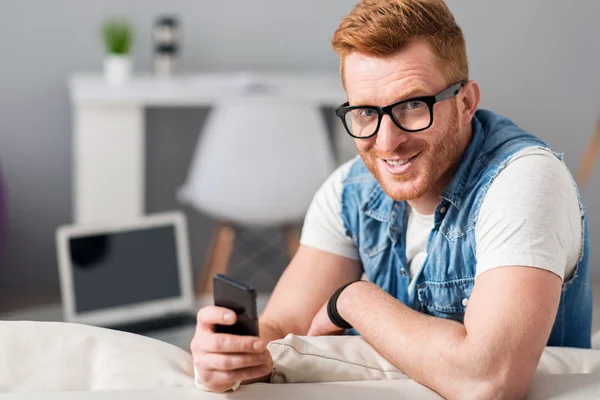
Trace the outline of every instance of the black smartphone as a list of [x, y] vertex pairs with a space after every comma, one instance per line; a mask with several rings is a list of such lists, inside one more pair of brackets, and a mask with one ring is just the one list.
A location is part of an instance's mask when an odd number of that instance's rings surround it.
[[256, 292], [254, 288], [247, 286], [221, 274], [218, 274], [213, 277], [213, 293], [215, 306], [227, 308], [235, 312], [237, 316], [237, 322], [233, 325], [216, 325], [216, 332], [248, 336], [259, 336], [257, 311], [256, 302]]

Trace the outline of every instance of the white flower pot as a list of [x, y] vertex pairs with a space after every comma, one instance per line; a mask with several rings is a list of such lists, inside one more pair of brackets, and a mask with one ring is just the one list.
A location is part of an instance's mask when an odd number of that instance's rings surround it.
[[105, 80], [111, 85], [118, 85], [122, 84], [128, 80], [131, 75], [132, 69], [132, 62], [131, 57], [127, 56], [115, 55], [108, 55], [104, 61], [104, 72]]

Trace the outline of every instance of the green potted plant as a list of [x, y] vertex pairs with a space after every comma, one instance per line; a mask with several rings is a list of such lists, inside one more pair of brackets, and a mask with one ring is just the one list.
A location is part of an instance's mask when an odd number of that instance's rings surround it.
[[133, 40], [133, 30], [128, 21], [121, 19], [112, 19], [106, 19], [102, 26], [102, 36], [106, 50], [106, 54], [104, 62], [104, 70], [105, 78], [109, 84], [117, 85], [123, 83], [130, 77], [132, 69], [132, 64], [131, 51]]

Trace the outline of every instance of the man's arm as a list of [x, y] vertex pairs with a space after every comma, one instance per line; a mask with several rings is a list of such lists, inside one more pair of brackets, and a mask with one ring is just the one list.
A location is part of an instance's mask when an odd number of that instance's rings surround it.
[[465, 315], [464, 325], [453, 321], [426, 315], [412, 310], [373, 284], [361, 282], [351, 285], [344, 290], [338, 300], [338, 312], [347, 321], [380, 353], [410, 377], [449, 399], [512, 399], [523, 398], [526, 394], [551, 331], [558, 307], [561, 291], [561, 278], [549, 271], [526, 267], [503, 267], [493, 269], [482, 274], [477, 278]]
[[191, 347], [197, 379], [211, 391], [222, 392], [234, 387], [238, 382], [248, 383], [269, 380], [273, 363], [266, 346], [267, 342], [284, 337], [289, 333], [305, 335], [314, 316], [323, 302], [340, 286], [359, 277], [362, 269], [358, 261], [306, 246], [301, 246], [277, 285], [264, 312], [259, 319], [260, 338], [215, 333], [215, 324], [232, 325], [236, 320], [235, 313], [221, 307], [209, 306], [202, 308], [198, 314], [198, 321], [195, 335], [191, 343]]
[[300, 335], [306, 334], [315, 315], [336, 289], [346, 283], [359, 278], [362, 272], [362, 268], [359, 261], [337, 255], [321, 250], [301, 245], [277, 284], [264, 311], [259, 319], [259, 329], [261, 338], [267, 342], [285, 337], [289, 333]]

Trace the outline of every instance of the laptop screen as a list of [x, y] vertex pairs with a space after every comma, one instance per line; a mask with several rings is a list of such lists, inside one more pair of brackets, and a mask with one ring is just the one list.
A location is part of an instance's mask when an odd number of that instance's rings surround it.
[[113, 233], [77, 237], [69, 239], [69, 254], [73, 272], [73, 285], [75, 300], [75, 309], [77, 313], [102, 310], [108, 308], [131, 305], [156, 300], [178, 297], [182, 294], [179, 277], [179, 262], [177, 254], [176, 232], [174, 226], [161, 226], [157, 227], [135, 229]]

